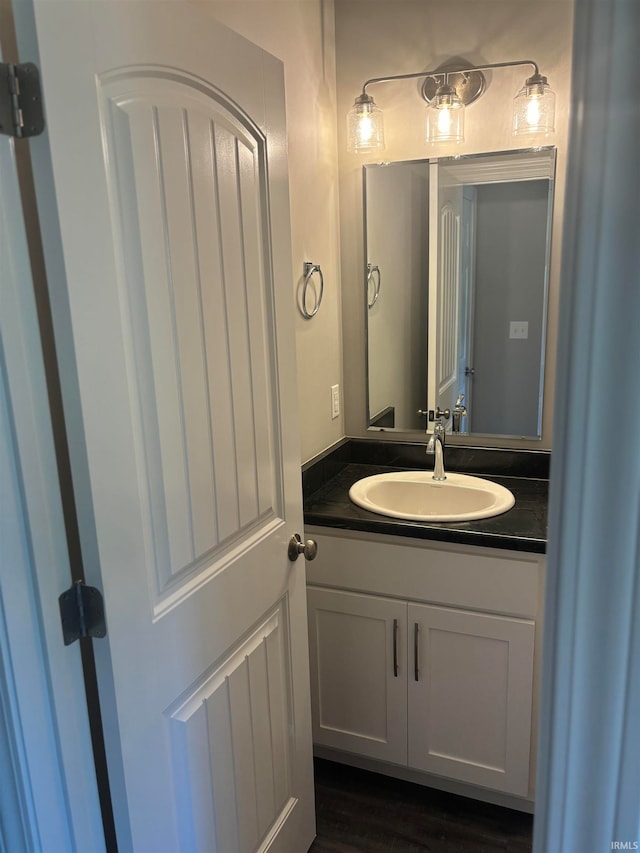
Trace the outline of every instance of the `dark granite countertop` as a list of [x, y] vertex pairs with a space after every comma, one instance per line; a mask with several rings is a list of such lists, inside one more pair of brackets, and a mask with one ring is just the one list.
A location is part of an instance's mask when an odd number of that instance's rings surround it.
[[[354, 456], [361, 457], [362, 453], [345, 452], [342, 446], [339, 458], [325, 457], [314, 466], [316, 472], [305, 471], [306, 481], [304, 492], [304, 510], [305, 524], [326, 527], [489, 547], [536, 553], [546, 553], [548, 484], [547, 478], [505, 475], [505, 470], [523, 471], [522, 464], [499, 465], [500, 475], [483, 471], [467, 470], [466, 455], [451, 453], [453, 463], [456, 459], [460, 464], [447, 466], [451, 471], [476, 474], [505, 486], [514, 494], [515, 504], [512, 509], [498, 516], [474, 521], [427, 523], [391, 518], [368, 511], [351, 502], [347, 494], [352, 484], [363, 477], [385, 472], [418, 468], [416, 464], [399, 464], [379, 465], [380, 453], [376, 453], [378, 464], [351, 460]], [[472, 468], [477, 469], [479, 450], [474, 450]], [[321, 465], [324, 476], [319, 476], [317, 465]]]

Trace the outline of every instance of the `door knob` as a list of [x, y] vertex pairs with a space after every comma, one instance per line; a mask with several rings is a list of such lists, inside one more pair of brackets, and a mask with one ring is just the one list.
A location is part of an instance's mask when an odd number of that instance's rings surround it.
[[310, 539], [303, 543], [299, 534], [295, 533], [291, 538], [288, 545], [288, 557], [291, 562], [295, 562], [300, 554], [303, 554], [306, 560], [310, 561], [316, 558], [318, 548], [317, 543], [314, 539]]

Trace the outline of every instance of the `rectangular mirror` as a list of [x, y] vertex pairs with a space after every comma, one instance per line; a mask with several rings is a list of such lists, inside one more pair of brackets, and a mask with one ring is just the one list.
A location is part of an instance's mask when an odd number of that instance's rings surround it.
[[545, 341], [555, 148], [536, 149], [364, 166], [365, 195], [368, 410], [370, 430], [425, 431], [438, 408], [451, 413], [445, 422], [447, 430], [469, 434], [536, 439], [541, 437]]

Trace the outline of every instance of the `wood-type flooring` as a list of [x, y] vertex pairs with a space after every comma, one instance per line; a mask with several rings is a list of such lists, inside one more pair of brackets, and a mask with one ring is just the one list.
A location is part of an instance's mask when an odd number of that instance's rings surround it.
[[308, 853], [436, 853], [530, 853], [532, 846], [533, 816], [526, 814], [323, 760], [315, 759], [315, 772], [317, 837]]

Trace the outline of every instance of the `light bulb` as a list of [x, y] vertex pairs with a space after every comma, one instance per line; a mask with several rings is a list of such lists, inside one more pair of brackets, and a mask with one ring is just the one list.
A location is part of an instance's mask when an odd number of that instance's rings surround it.
[[363, 94], [357, 98], [347, 116], [347, 135], [348, 151], [354, 153], [362, 153], [375, 150], [384, 149], [384, 131], [382, 111], [376, 105], [370, 96]]
[[438, 130], [438, 134], [441, 136], [447, 137], [451, 131], [452, 119], [450, 107], [442, 107], [438, 112], [437, 124]]
[[375, 129], [374, 123], [369, 115], [364, 114], [359, 117], [357, 127], [358, 147], [369, 146], [374, 135]]
[[539, 124], [541, 115], [540, 102], [538, 97], [531, 97], [528, 101], [526, 109], [526, 120], [529, 127], [537, 127]]

